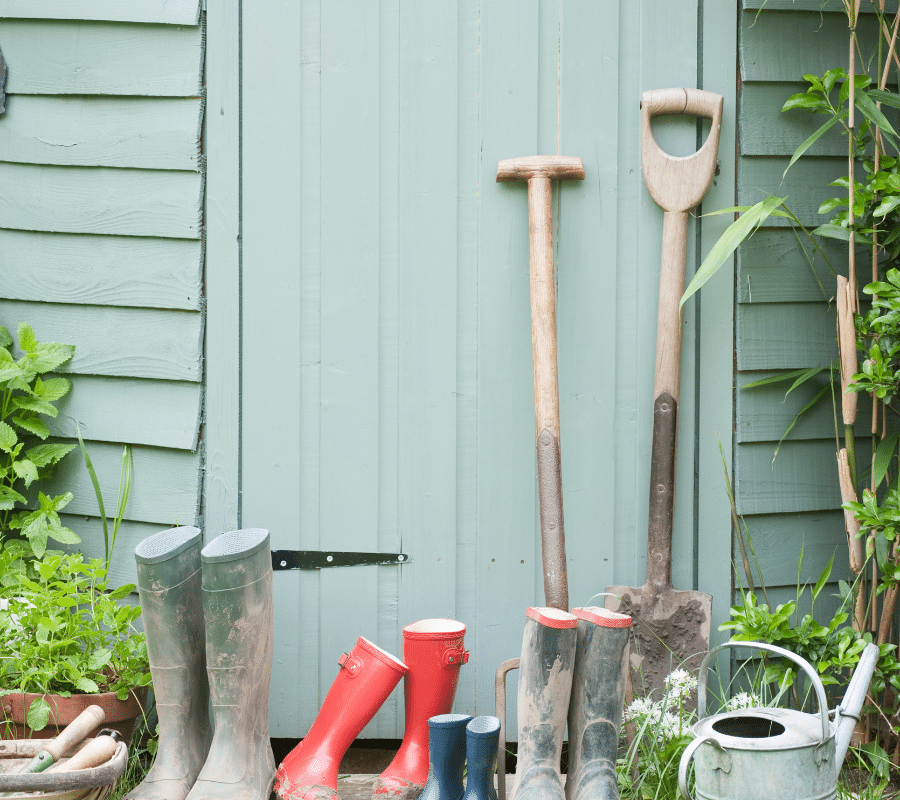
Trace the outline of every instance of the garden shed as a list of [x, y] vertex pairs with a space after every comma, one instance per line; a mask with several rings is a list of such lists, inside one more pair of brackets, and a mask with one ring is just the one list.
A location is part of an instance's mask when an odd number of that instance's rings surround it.
[[[801, 79], [844, 60], [847, 18], [836, 0], [704, 2], [545, 0], [473, 2], [164, 0], [0, 0], [0, 47], [8, 67], [6, 112], [0, 118], [0, 323], [30, 322], [40, 339], [75, 344], [68, 372], [74, 385], [52, 433], [71, 440], [80, 425], [107, 494], [115, 496], [122, 443], [133, 445], [135, 483], [115, 562], [117, 581], [134, 580], [133, 546], [164, 526], [197, 524], [208, 538], [238, 527], [267, 528], [275, 550], [404, 555], [404, 563], [276, 570], [271, 735], [303, 737], [334, 677], [338, 658], [361, 635], [398, 654], [403, 625], [432, 616], [465, 621], [470, 662], [461, 672], [456, 709], [493, 714], [495, 669], [519, 652], [524, 609], [543, 602], [534, 446], [526, 194], [522, 183], [496, 183], [498, 160], [546, 153], [579, 156], [586, 179], [561, 182], [555, 193], [562, 466], [570, 603], [601, 605], [606, 586], [644, 583], [652, 400], [662, 216], [641, 177], [640, 96], [647, 88], [697, 87], [725, 96], [718, 171], [700, 212], [752, 204], [769, 192], [790, 195], [803, 223], [815, 226], [820, 199], [807, 189], [841, 173], [841, 139], [823, 140], [780, 189], [782, 172], [811, 122], [778, 113], [787, 96], [805, 89]], [[781, 370], [828, 365], [836, 354], [833, 313], [791, 250], [791, 233], [777, 222], [755, 236], [684, 308], [673, 583], [712, 594], [714, 641], [734, 596], [732, 518], [725, 482], [733, 477], [738, 512], [746, 516], [766, 582], [776, 597], [792, 595], [803, 548], [802, 581], [814, 580], [836, 551], [835, 579], [848, 573], [831, 410], [824, 406], [795, 428], [772, 461], [779, 438], [816, 389], [740, 391], [741, 385]], [[89, 552], [99, 546], [94, 495], [82, 463], [76, 454], [60, 464], [53, 486], [75, 493], [66, 518]], [[707, 130], [692, 120], [665, 119], [653, 128], [661, 147], [686, 156], [702, 145]], [[688, 247], [689, 277], [733, 217], [694, 217]], [[363, 732], [366, 738], [397, 739], [403, 734], [403, 704], [398, 691]]]

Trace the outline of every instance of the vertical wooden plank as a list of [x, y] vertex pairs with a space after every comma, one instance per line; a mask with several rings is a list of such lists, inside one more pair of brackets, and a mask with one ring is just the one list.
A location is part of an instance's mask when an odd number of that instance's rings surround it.
[[[300, 5], [299, 126], [295, 145], [301, 166], [297, 194], [299, 210], [296, 226], [299, 236], [300, 259], [297, 276], [302, 311], [299, 315], [299, 377], [298, 420], [301, 432], [299, 459], [299, 539], [303, 548], [316, 549], [320, 546], [320, 494], [321, 408], [321, 210], [320, 206], [321, 156], [321, 93], [322, 71], [321, 28], [321, 2], [311, 0]], [[291, 736], [305, 736], [331, 683], [320, 681], [319, 660], [320, 622], [319, 573], [299, 574], [294, 637], [285, 639], [286, 649], [297, 643], [316, 643], [315, 646], [300, 646], [292, 672], [305, 681], [306, 691], [300, 691], [297, 700], [298, 715], [290, 729]]]
[[[718, 633], [718, 626], [729, 618], [731, 575], [723, 566], [731, 556], [730, 513], [724, 486], [725, 477], [719, 449], [720, 442], [726, 463], [731, 463], [733, 412], [733, 394], [734, 266], [732, 258], [701, 291], [700, 318], [701, 344], [698, 368], [700, 377], [699, 406], [699, 424], [697, 428], [698, 480], [698, 587], [713, 595], [711, 637], [714, 643], [726, 639], [728, 634]], [[736, 9], [732, 3], [703, 3], [701, 55], [703, 88], [723, 95], [725, 99], [719, 150], [720, 171], [702, 204], [705, 212], [731, 206], [735, 191], [735, 174], [732, 155], [735, 151], [737, 104], [734, 54], [736, 47]], [[730, 222], [726, 215], [704, 217], [700, 224], [701, 241], [695, 268]]]
[[[401, 78], [401, 32], [399, 0], [383, 0], [379, 5], [379, 212], [378, 226], [379, 246], [379, 343], [378, 405], [379, 425], [378, 465], [378, 548], [380, 552], [401, 552], [399, 459], [400, 419], [398, 388], [400, 384], [400, 270], [399, 263], [400, 187], [401, 161], [399, 123], [401, 118], [400, 82]], [[401, 577], [407, 567], [384, 567], [376, 568], [378, 600], [377, 636], [383, 646], [402, 658], [402, 625], [398, 615]], [[395, 691], [379, 711], [379, 730], [390, 736], [403, 736], [404, 705], [402, 691]]]
[[[302, 171], [295, 135], [300, 126], [300, 42], [295, 34], [301, 24], [301, 6], [271, 2], [242, 17], [242, 263], [241, 300], [243, 320], [241, 357], [242, 397], [241, 451], [242, 455], [242, 525], [269, 528], [273, 549], [299, 549], [299, 460], [301, 433], [295, 407], [300, 394], [300, 340], [299, 321], [302, 311], [297, 275], [301, 246], [295, 229], [298, 209], [296, 188]], [[312, 676], [302, 655], [304, 641], [297, 635], [301, 615], [306, 613], [299, 601], [300, 573], [292, 571], [275, 573], [273, 590], [278, 610], [272, 687], [273, 711], [270, 727], [273, 736], [295, 736], [300, 693], [296, 686]], [[275, 122], [270, 111], [276, 103], [280, 110]], [[261, 353], [271, 353], [275, 358], [260, 358]]]
[[479, 213], [480, 137], [478, 110], [479, 78], [479, 12], [477, 0], [464, 0], [457, 4], [458, 22], [457, 53], [458, 94], [457, 109], [457, 263], [456, 436], [456, 561], [455, 616], [468, 625], [466, 645], [474, 656], [461, 671], [454, 709], [461, 713], [476, 714], [476, 689], [479, 670], [483, 682], [493, 665], [478, 669], [478, 655], [481, 632], [476, 622], [482, 589], [477, 582], [478, 572], [472, 567], [477, 563], [479, 532], [477, 527], [478, 515], [478, 282], [480, 263], [478, 247]]
[[205, 444], [204, 525], [210, 534], [238, 528], [240, 391], [239, 379], [240, 327], [240, 148], [240, 3], [210, 1], [207, 23], [207, 114], [205, 124], [205, 150], [207, 155], [206, 238], [207, 269], [205, 278], [207, 330], [205, 360], [207, 397], [216, 398], [205, 410], [204, 438]]
[[[479, 215], [478, 336], [478, 538], [476, 563], [479, 597], [477, 613], [477, 663], [490, 666], [477, 685], [477, 709], [493, 709], [493, 684], [489, 676], [503, 660], [519, 655], [526, 606], [543, 603], [537, 515], [533, 393], [528, 264], [528, 216], [525, 184], [495, 182], [499, 159], [538, 154], [538, 2], [505, 1], [480, 6], [481, 39]], [[514, 730], [515, 716], [508, 716], [510, 732]], [[509, 680], [510, 691], [515, 691], [515, 681]]]
[[[616, 98], [618, 84], [619, 10], [600, 4], [562, 5], [560, 46], [561, 74], [559, 89], [561, 153], [582, 157], [586, 175], [584, 182], [564, 182], [558, 191], [557, 302], [562, 466], [570, 606], [583, 606], [613, 581], [616, 483], [615, 454], [610, 444], [616, 440], [615, 418], [611, 412], [615, 390], [609, 378], [619, 369], [615, 340], [619, 317], [616, 281], [617, 267], [614, 252], [607, 244], [616, 238], [618, 219], [616, 204], [619, 119]], [[602, 606], [602, 597], [593, 601]]]
[[398, 617], [403, 624], [419, 618], [453, 616], [456, 584], [456, 455], [457, 223], [457, 91], [458, 17], [453, 3], [429, 7], [411, 3], [401, 9], [400, 152], [407, 154], [400, 172], [400, 464], [400, 530], [404, 547], [413, 552], [418, 562], [402, 572]]
[[[379, 4], [373, 0], [363, 3], [342, 1], [322, 3], [321, 186], [321, 370], [320, 545], [326, 547], [339, 542], [343, 550], [373, 551], [378, 543], [379, 345], [379, 126], [378, 103], [381, 83], [379, 71]], [[330, 684], [334, 676], [336, 659], [347, 646], [331, 639], [334, 633], [353, 641], [358, 633], [374, 640], [378, 631], [377, 567], [322, 571], [320, 623], [329, 634], [321, 652], [320, 681]], [[365, 737], [396, 735], [394, 724], [383, 734], [379, 717], [361, 734]], [[346, 603], [352, 585], [354, 614], [349, 624]]]

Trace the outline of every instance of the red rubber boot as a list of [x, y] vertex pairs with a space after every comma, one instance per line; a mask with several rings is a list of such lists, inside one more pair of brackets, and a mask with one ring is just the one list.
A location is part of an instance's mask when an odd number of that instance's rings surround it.
[[285, 800], [339, 800], [337, 793], [337, 780], [340, 761], [350, 745], [381, 706], [399, 681], [408, 671], [408, 666], [360, 636], [351, 653], [343, 655], [339, 662], [341, 668], [330, 689], [308, 734], [287, 756], [276, 772], [275, 793]]
[[404, 660], [409, 667], [405, 682], [405, 726], [403, 742], [392, 762], [376, 781], [373, 787], [373, 800], [415, 800], [423, 791], [428, 779], [429, 753], [429, 718], [449, 713], [452, 707], [459, 676], [459, 667], [468, 661], [468, 654], [463, 645], [466, 626], [461, 622], [445, 619], [427, 619], [410, 624], [403, 629], [404, 643]]

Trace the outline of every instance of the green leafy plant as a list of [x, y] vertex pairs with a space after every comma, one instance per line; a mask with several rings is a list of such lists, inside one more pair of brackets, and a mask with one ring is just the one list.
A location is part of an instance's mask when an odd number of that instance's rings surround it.
[[16, 360], [11, 351], [13, 340], [8, 330], [0, 325], [0, 544], [11, 530], [19, 530], [36, 557], [43, 556], [49, 539], [65, 544], [76, 544], [80, 537], [61, 524], [58, 512], [73, 498], [70, 492], [52, 498], [39, 491], [38, 498], [39, 508], [33, 511], [15, 509], [28, 501], [22, 492], [50, 475], [54, 466], [73, 449], [74, 445], [47, 442], [50, 433], [43, 418], [54, 418], [59, 413], [54, 403], [70, 392], [71, 384], [66, 378], [47, 375], [72, 358], [74, 346], [52, 342], [39, 343], [30, 325], [23, 323], [18, 326], [18, 342], [22, 355]]
[[85, 562], [82, 555], [48, 551], [34, 564], [36, 577], [31, 577], [27, 568], [29, 553], [24, 543], [11, 541], [0, 552], [0, 629], [0, 694], [30, 692], [42, 695], [29, 706], [27, 723], [38, 731], [47, 724], [51, 707], [43, 695], [50, 694], [69, 696], [74, 693], [115, 692], [124, 701], [133, 688], [150, 685], [150, 678], [145, 640], [134, 624], [141, 613], [140, 607], [119, 602], [135, 589], [131, 584], [109, 590], [105, 566], [100, 558]]

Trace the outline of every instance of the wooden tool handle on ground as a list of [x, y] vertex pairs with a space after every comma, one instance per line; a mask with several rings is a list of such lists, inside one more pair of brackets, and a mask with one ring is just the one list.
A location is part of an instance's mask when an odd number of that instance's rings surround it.
[[116, 751], [118, 743], [113, 736], [105, 735], [100, 735], [93, 739], [84, 747], [67, 760], [53, 767], [52, 772], [57, 773], [75, 771], [100, 766], [110, 760]]
[[102, 708], [97, 705], [90, 705], [83, 711], [54, 739], [48, 740], [43, 749], [50, 753], [56, 763], [66, 752], [79, 743], [104, 722], [105, 714]]
[[568, 611], [568, 596], [561, 477], [560, 440], [555, 283], [553, 245], [552, 180], [584, 179], [584, 169], [580, 157], [536, 156], [502, 161], [498, 164], [497, 181], [528, 180], [530, 278], [536, 442], [545, 600], [547, 606]]

